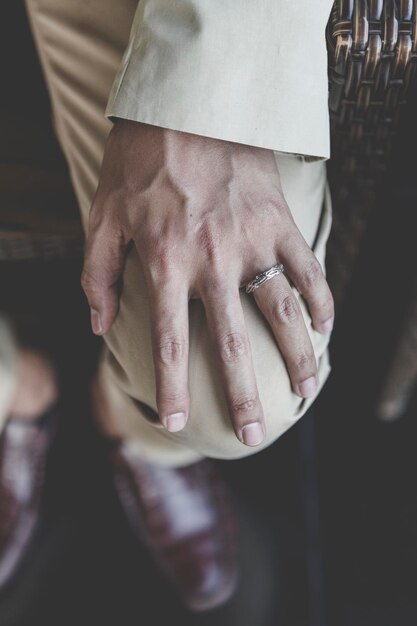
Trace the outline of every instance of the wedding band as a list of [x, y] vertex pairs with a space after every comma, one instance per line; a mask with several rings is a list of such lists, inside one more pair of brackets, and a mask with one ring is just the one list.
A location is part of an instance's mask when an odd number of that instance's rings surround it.
[[276, 264], [269, 269], [263, 272], [258, 275], [246, 285], [246, 293], [250, 294], [264, 283], [274, 277], [284, 272], [284, 266], [281, 264]]

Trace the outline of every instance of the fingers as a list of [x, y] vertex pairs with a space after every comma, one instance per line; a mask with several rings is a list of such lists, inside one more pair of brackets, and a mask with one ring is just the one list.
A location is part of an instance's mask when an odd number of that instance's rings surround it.
[[238, 289], [227, 291], [221, 286], [202, 295], [210, 330], [219, 364], [230, 415], [236, 435], [241, 442], [250, 446], [260, 445], [265, 436], [265, 423], [256, 383], [249, 340], [245, 325]]
[[175, 281], [171, 279], [156, 285], [149, 284], [152, 316], [151, 321], [151, 332], [156, 385], [156, 399], [159, 416], [162, 423], [170, 432], [180, 431], [186, 424], [189, 413], [188, 362], [189, 346], [188, 299], [188, 293], [181, 280]]
[[273, 332], [282, 355], [285, 361], [294, 392], [302, 397], [310, 397], [314, 395], [318, 385], [317, 368], [315, 356], [298, 301], [284, 275], [281, 274], [266, 282], [254, 291], [254, 297], [259, 307], [269, 323]]
[[307, 303], [315, 330], [324, 334], [329, 333], [332, 329], [334, 321], [334, 304], [332, 295], [321, 266], [314, 254], [299, 232], [288, 238], [281, 244], [277, 252], [278, 256], [285, 267], [286, 274], [292, 281]]
[[106, 333], [110, 328], [117, 314], [119, 304], [118, 281], [122, 272], [127, 244], [122, 232], [109, 223], [101, 223], [96, 227], [91, 227], [87, 241], [85, 257], [81, 280], [81, 284], [90, 306], [91, 314], [91, 323], [93, 332], [98, 335]]

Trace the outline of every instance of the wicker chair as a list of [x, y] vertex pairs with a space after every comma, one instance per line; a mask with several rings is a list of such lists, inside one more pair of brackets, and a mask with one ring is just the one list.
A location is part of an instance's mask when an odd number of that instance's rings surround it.
[[[329, 81], [332, 148], [332, 158], [328, 167], [334, 207], [334, 224], [328, 248], [329, 279], [339, 310], [346, 293], [370, 216], [376, 205], [377, 195], [391, 152], [402, 109], [415, 91], [417, 80], [417, 0], [339, 0], [334, 4], [327, 30], [329, 61]], [[394, 419], [403, 413], [417, 383], [417, 290], [409, 294], [409, 311], [397, 340], [397, 346], [385, 376], [377, 411], [382, 419]]]
[[368, 217], [374, 205], [379, 184], [386, 169], [401, 112], [412, 89], [416, 84], [417, 51], [416, 0], [338, 0], [333, 7], [327, 30], [329, 61], [329, 100], [332, 142], [332, 159], [329, 165], [329, 175], [332, 183], [335, 212], [334, 226], [329, 248], [331, 279], [336, 299], [340, 302], [345, 291], [367, 222]]

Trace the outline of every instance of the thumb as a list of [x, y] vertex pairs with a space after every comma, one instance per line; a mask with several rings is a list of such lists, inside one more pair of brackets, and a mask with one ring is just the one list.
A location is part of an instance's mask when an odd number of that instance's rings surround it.
[[81, 277], [81, 284], [87, 298], [91, 312], [91, 323], [93, 332], [99, 336], [105, 333], [111, 328], [117, 314], [119, 306], [119, 294], [118, 283], [123, 270], [127, 244], [123, 232], [112, 224], [105, 224], [101, 223], [98, 227], [91, 229], [87, 240], [84, 264]]

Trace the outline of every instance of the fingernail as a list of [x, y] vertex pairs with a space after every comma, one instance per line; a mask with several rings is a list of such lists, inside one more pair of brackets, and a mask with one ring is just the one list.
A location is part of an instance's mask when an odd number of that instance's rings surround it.
[[322, 333], [326, 334], [331, 332], [333, 328], [334, 324], [334, 317], [331, 317], [325, 322], [321, 325], [320, 330]]
[[317, 381], [315, 375], [301, 382], [298, 386], [300, 395], [305, 398], [311, 397], [315, 394], [317, 387]]
[[259, 422], [255, 422], [242, 427], [242, 439], [245, 444], [249, 446], [254, 446], [258, 445], [262, 442], [264, 438], [264, 434], [262, 426]]
[[180, 412], [170, 415], [166, 419], [166, 427], [169, 432], [177, 432], [183, 429], [186, 423], [186, 416], [184, 412]]
[[103, 330], [100, 315], [98, 311], [94, 309], [91, 309], [91, 323], [92, 329], [95, 334], [102, 334]]

